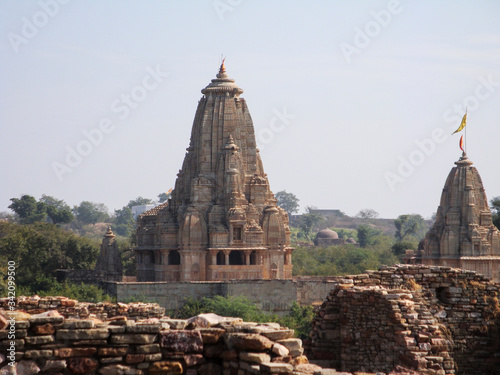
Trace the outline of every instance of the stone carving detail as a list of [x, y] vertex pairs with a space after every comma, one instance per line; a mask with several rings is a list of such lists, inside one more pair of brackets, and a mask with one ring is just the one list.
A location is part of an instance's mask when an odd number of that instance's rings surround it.
[[[137, 240], [138, 246], [136, 250], [138, 281], [205, 281], [209, 280], [291, 278], [292, 267], [290, 259], [290, 235], [287, 212], [277, 207], [275, 196], [271, 191], [256, 144], [253, 124], [245, 100], [239, 96], [243, 92], [226, 73], [223, 63], [216, 78], [202, 91], [203, 95], [198, 104], [193, 124], [189, 146], [170, 198], [166, 203], [144, 213], [138, 218]], [[180, 264], [169, 264], [168, 257], [154, 257], [161, 262], [151, 262], [152, 254], [166, 254], [176, 250], [180, 255]]]
[[447, 179], [442, 194], [440, 204], [438, 208], [435, 223], [419, 246], [418, 256], [423, 264], [449, 266], [478, 271], [495, 280], [500, 280], [500, 233], [492, 222], [492, 218], [487, 199], [480, 175], [464, 152], [462, 157], [456, 162]]

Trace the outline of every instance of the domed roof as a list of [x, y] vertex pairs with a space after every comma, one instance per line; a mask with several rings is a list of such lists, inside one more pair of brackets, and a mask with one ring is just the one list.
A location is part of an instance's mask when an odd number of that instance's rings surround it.
[[350, 237], [346, 240], [346, 243], [353, 244], [357, 243], [356, 242], [354, 238]]
[[337, 233], [337, 232], [334, 231], [329, 229], [323, 229], [318, 232], [316, 236], [317, 239], [338, 239], [339, 237]]

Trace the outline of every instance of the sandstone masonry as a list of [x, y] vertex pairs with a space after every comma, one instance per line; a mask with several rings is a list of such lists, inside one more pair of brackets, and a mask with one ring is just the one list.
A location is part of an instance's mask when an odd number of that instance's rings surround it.
[[276, 204], [256, 143], [253, 124], [245, 99], [239, 96], [243, 92], [227, 74], [223, 63], [216, 78], [202, 90], [203, 95], [198, 104], [193, 124], [190, 142], [182, 167], [179, 171], [171, 197], [167, 202], [141, 215], [138, 220], [136, 257], [137, 281], [202, 281], [248, 279], [290, 279], [292, 275], [290, 236], [287, 213]]
[[306, 351], [310, 359], [321, 365], [347, 371], [378, 371], [387, 372], [402, 368], [420, 373], [441, 375], [448, 374], [500, 374], [500, 342], [499, 337], [500, 307], [498, 299], [499, 285], [476, 272], [442, 267], [400, 265], [345, 278], [336, 284], [316, 316], [311, 334], [311, 342]]

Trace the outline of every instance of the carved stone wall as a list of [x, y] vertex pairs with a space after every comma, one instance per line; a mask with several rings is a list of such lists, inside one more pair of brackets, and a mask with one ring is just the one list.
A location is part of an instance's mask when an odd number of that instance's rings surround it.
[[500, 282], [500, 233], [492, 222], [492, 216], [481, 178], [476, 168], [472, 164], [465, 152], [450, 173], [444, 186], [434, 225], [429, 231], [419, 247], [418, 257], [421, 263], [429, 265], [441, 265], [478, 271]]
[[276, 199], [271, 191], [256, 144], [253, 124], [245, 100], [239, 96], [243, 91], [228, 77], [223, 63], [217, 76], [202, 92], [203, 96], [198, 104], [192, 129], [190, 144], [170, 198], [166, 203], [144, 213], [138, 219], [136, 258], [138, 281], [200, 281], [246, 279], [289, 279], [292, 275], [290, 236], [287, 213], [276, 205]]

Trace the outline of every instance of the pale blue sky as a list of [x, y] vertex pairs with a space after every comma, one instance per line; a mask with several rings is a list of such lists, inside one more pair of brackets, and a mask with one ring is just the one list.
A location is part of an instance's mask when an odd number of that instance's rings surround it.
[[[383, 218], [417, 212], [428, 218], [436, 210], [445, 178], [460, 155], [458, 135], [451, 136], [468, 105], [468, 154], [480, 172], [489, 198], [500, 195], [498, 144], [500, 136], [500, 1], [259, 1], [250, 0], [164, 1], [3, 0], [0, 4], [0, 66], [3, 72], [0, 82], [1, 165], [0, 211], [6, 210], [12, 196], [49, 194], [74, 205], [86, 200], [104, 203], [113, 211], [139, 195], [152, 198], [172, 187], [185, 153], [200, 92], [217, 73], [221, 53], [225, 55], [227, 71], [244, 92], [253, 119], [265, 169], [274, 192], [284, 189], [297, 195], [303, 207], [338, 208], [352, 216], [365, 207], [377, 210]], [[87, 150], [84, 132], [91, 133], [107, 120], [106, 134]], [[77, 150], [79, 144], [84, 155], [70, 167], [67, 163], [68, 150]], [[133, 95], [139, 100], [126, 105], [122, 95]], [[60, 167], [59, 178], [54, 170], [54, 164]]]

